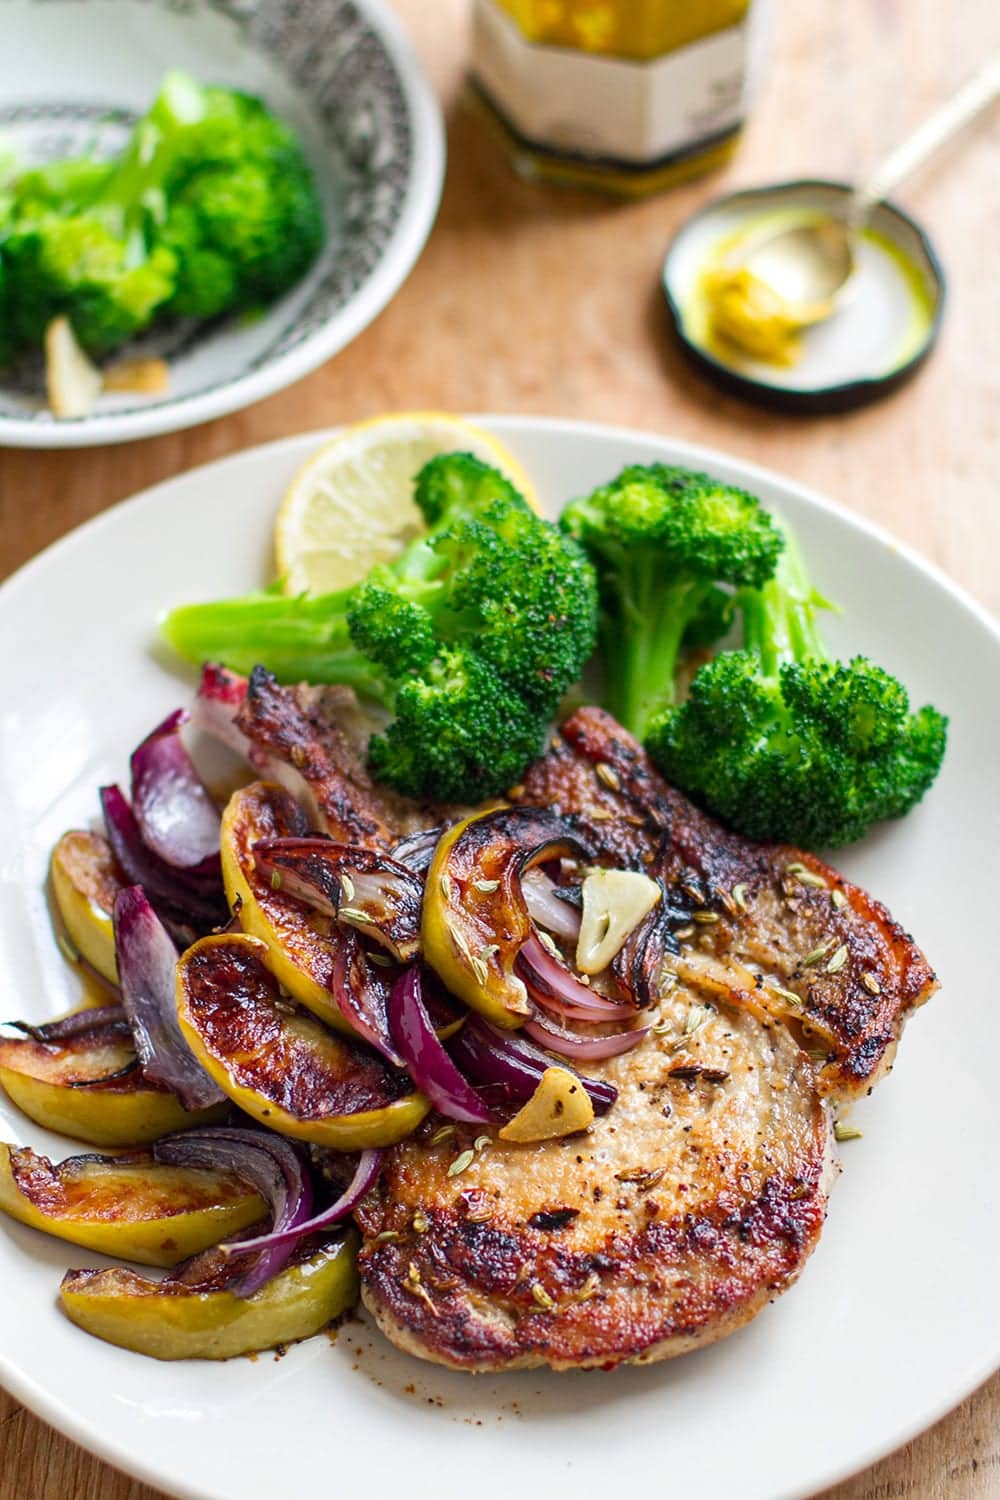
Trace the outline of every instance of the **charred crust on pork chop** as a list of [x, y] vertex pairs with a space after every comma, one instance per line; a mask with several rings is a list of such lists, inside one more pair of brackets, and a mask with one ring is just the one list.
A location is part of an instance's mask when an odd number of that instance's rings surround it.
[[547, 754], [529, 769], [518, 792], [519, 802], [552, 808], [580, 828], [605, 862], [642, 869], [660, 879], [694, 917], [695, 932], [688, 948], [693, 960], [712, 959], [714, 989], [721, 997], [727, 965], [733, 969], [729, 986], [734, 1003], [747, 999], [747, 972], [768, 1001], [768, 988], [758, 976], [774, 981], [786, 994], [777, 1008], [813, 1051], [827, 1051], [819, 1082], [823, 1091], [840, 1099], [866, 1092], [889, 1063], [907, 1014], [928, 999], [938, 985], [926, 958], [883, 905], [812, 854], [787, 846], [754, 842], [724, 828], [664, 781], [639, 744], [605, 711], [586, 706], [564, 723]]
[[355, 695], [347, 688], [284, 687], [261, 666], [250, 674], [245, 698], [235, 721], [251, 743], [251, 760], [266, 773], [273, 770], [272, 759], [288, 764], [296, 772], [300, 790], [311, 802], [312, 820], [339, 842], [386, 850], [419, 819], [413, 805], [374, 785], [363, 761], [363, 738]]

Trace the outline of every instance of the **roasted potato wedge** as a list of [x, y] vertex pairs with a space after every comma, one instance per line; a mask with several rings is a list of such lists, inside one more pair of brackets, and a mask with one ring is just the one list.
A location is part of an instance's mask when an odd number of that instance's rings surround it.
[[70, 831], [63, 835], [53, 850], [50, 865], [52, 889], [57, 910], [71, 943], [102, 977], [115, 985], [118, 981], [112, 914], [115, 898], [122, 883], [109, 843], [99, 835], [83, 831]]
[[283, 989], [329, 1025], [349, 1036], [353, 1033], [331, 994], [336, 949], [334, 920], [272, 885], [271, 878], [257, 870], [252, 849], [260, 839], [303, 835], [309, 831], [301, 810], [293, 798], [279, 784], [257, 781], [233, 793], [223, 815], [221, 837], [222, 872], [227, 900], [234, 911], [238, 908], [242, 930], [264, 941], [270, 949], [270, 964]]
[[249, 1298], [242, 1299], [211, 1284], [211, 1267], [220, 1272], [220, 1256], [210, 1253], [200, 1259], [209, 1265], [193, 1264], [181, 1279], [156, 1282], [125, 1269], [71, 1271], [64, 1277], [60, 1294], [62, 1307], [71, 1320], [86, 1331], [110, 1343], [163, 1360], [196, 1358], [220, 1360], [298, 1341], [316, 1333], [357, 1303], [358, 1281], [355, 1265], [358, 1237], [352, 1232], [343, 1240], [315, 1249], [298, 1251], [286, 1269]]
[[0, 1085], [25, 1115], [45, 1128], [99, 1146], [116, 1147], [146, 1144], [170, 1132], [190, 1126], [220, 1122], [229, 1111], [226, 1104], [188, 1113], [175, 1096], [143, 1080], [128, 1029], [101, 1028], [55, 1044], [28, 1038], [0, 1038]]
[[411, 1133], [429, 1111], [428, 1099], [413, 1090], [410, 1080], [361, 1043], [336, 1036], [305, 1011], [283, 1000], [266, 943], [244, 934], [218, 934], [201, 939], [181, 956], [177, 972], [178, 1019], [187, 1042], [208, 1073], [239, 1107], [265, 1125], [285, 1135], [346, 1152], [393, 1144]]
[[494, 1024], [511, 1029], [521, 1025], [530, 1012], [525, 984], [515, 971], [518, 954], [533, 928], [521, 889], [521, 877], [533, 864], [567, 855], [578, 856], [584, 852], [569, 827], [546, 811], [519, 807], [503, 807], [473, 814], [446, 831], [438, 842], [425, 882], [421, 934], [425, 958], [450, 990]]
[[57, 1165], [30, 1150], [0, 1144], [0, 1208], [21, 1223], [103, 1254], [148, 1265], [170, 1267], [214, 1245], [263, 1218], [268, 1211], [261, 1197], [232, 1173], [157, 1163], [150, 1152], [135, 1152], [120, 1158], [72, 1157]]

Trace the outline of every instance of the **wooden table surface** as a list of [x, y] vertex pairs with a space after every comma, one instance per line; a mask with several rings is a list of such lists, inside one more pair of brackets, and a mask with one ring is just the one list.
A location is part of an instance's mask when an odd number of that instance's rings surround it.
[[[883, 403], [843, 417], [795, 418], [755, 411], [721, 395], [690, 373], [669, 345], [656, 274], [671, 232], [709, 195], [728, 187], [799, 175], [853, 176], [958, 84], [1000, 41], [1000, 12], [986, 0], [841, 0], [837, 5], [778, 4], [773, 64], [740, 153], [726, 172], [646, 202], [624, 205], [515, 180], [463, 103], [464, 0], [396, 0], [446, 105], [450, 156], [441, 214], [419, 266], [394, 302], [350, 348], [301, 383], [255, 407], [196, 429], [121, 447], [58, 453], [0, 451], [0, 577], [104, 507], [164, 477], [258, 442], [395, 408], [430, 407], [570, 416], [631, 425], [710, 444], [779, 469], [879, 522], [945, 569], [994, 613], [1000, 614], [1000, 520], [995, 477], [1000, 466], [1000, 287], [996, 275], [998, 210], [997, 115], [975, 127], [900, 195], [932, 232], [949, 276], [949, 301], [940, 347], [916, 381]], [[1000, 1375], [932, 1430], [864, 1474], [828, 1493], [828, 1500], [891, 1500], [907, 1496], [961, 1500], [1000, 1495]], [[0, 1393], [0, 1500], [155, 1500], [155, 1494], [86, 1455]]]

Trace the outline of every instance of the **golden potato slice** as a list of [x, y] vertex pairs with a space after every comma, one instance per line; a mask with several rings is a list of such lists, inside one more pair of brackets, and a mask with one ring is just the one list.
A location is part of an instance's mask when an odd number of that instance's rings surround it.
[[207, 1072], [239, 1107], [265, 1125], [285, 1135], [346, 1152], [393, 1144], [412, 1132], [430, 1109], [427, 1098], [414, 1090], [411, 1081], [371, 1049], [333, 1034], [308, 1013], [283, 999], [266, 944], [244, 934], [217, 934], [199, 940], [180, 957], [177, 973], [178, 1020], [188, 1044]]
[[148, 1265], [169, 1267], [214, 1245], [263, 1218], [268, 1210], [257, 1193], [233, 1173], [157, 1163], [150, 1152], [137, 1152], [121, 1158], [72, 1157], [57, 1165], [30, 1150], [0, 1144], [0, 1208], [21, 1223], [103, 1254]]
[[69, 939], [82, 956], [109, 982], [117, 985], [118, 979], [112, 918], [115, 897], [122, 884], [109, 843], [100, 835], [78, 830], [65, 833], [52, 851], [50, 870], [55, 904]]
[[124, 1025], [119, 1029], [103, 1027], [57, 1043], [40, 1042], [30, 1038], [0, 1038], [0, 1085], [26, 1116], [47, 1129], [99, 1146], [112, 1147], [143, 1145], [178, 1129], [224, 1120], [229, 1106], [223, 1103], [201, 1111], [187, 1112], [175, 1096], [145, 1081], [140, 1072], [130, 1033]]
[[63, 1280], [60, 1295], [62, 1309], [80, 1328], [110, 1343], [163, 1360], [196, 1358], [220, 1360], [308, 1338], [355, 1305], [359, 1291], [355, 1263], [357, 1236], [352, 1232], [343, 1240], [316, 1250], [299, 1250], [286, 1269], [249, 1298], [241, 1299], [224, 1290], [212, 1288], [204, 1269], [194, 1265], [188, 1274], [201, 1277], [201, 1284], [189, 1284], [188, 1279], [158, 1283], [125, 1269], [70, 1271]]
[[331, 994], [336, 950], [334, 919], [318, 912], [281, 889], [273, 889], [270, 878], [257, 871], [252, 848], [260, 839], [304, 835], [308, 830], [301, 810], [289, 793], [276, 783], [255, 782], [234, 792], [223, 815], [221, 837], [222, 870], [226, 896], [232, 910], [238, 909], [241, 928], [269, 945], [271, 968], [284, 989], [323, 1021], [349, 1036], [353, 1033]]

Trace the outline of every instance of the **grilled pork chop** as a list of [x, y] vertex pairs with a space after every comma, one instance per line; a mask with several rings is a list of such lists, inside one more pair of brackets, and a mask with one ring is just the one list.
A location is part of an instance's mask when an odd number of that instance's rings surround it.
[[456, 1368], [486, 1372], [547, 1364], [558, 1369], [648, 1362], [679, 1354], [733, 1332], [794, 1281], [818, 1239], [826, 1211], [830, 1155], [830, 1101], [864, 1092], [888, 1063], [906, 1017], [936, 986], [924, 957], [882, 906], [814, 857], [786, 847], [757, 844], [725, 830], [664, 783], [636, 742], [600, 709], [576, 713], [512, 796], [528, 804], [554, 808], [581, 828], [607, 862], [645, 870], [663, 881], [678, 916], [671, 968], [676, 976], [643, 1043], [625, 1055], [586, 1069], [619, 1089], [618, 1103], [584, 1135], [527, 1146], [502, 1143], [493, 1133], [431, 1121], [389, 1153], [379, 1184], [358, 1210], [365, 1241], [360, 1260], [364, 1301], [389, 1339], [411, 1353]]

